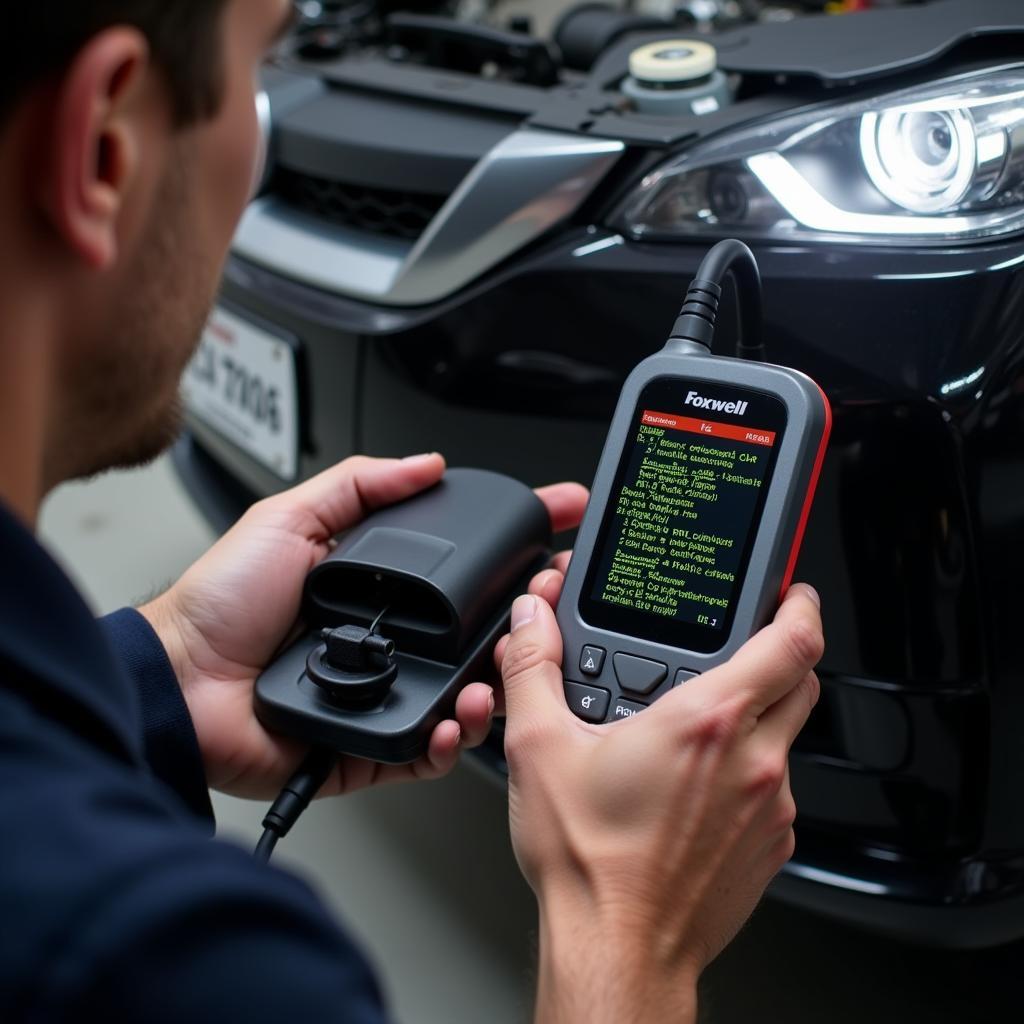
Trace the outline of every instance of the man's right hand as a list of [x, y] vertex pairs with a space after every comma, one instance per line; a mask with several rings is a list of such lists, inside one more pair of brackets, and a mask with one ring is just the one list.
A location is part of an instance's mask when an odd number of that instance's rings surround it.
[[729, 662], [671, 691], [649, 708], [627, 720], [601, 726], [586, 724], [569, 712], [562, 693], [562, 640], [549, 602], [557, 599], [561, 575], [552, 572], [513, 607], [513, 631], [501, 655], [507, 710], [506, 751], [510, 772], [510, 820], [515, 854], [540, 903], [541, 957], [537, 1020], [545, 1024], [695, 1021], [696, 981], [701, 971], [729, 942], [753, 910], [769, 881], [793, 853], [795, 809], [786, 768], [789, 749], [819, 696], [813, 668], [824, 651], [818, 597], [809, 586], [792, 586], [772, 623], [749, 641]]

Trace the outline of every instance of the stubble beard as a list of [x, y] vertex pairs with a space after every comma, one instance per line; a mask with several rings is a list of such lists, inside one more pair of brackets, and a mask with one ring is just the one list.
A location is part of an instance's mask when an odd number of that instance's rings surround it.
[[153, 220], [133, 268], [126, 276], [123, 298], [106, 331], [66, 380], [71, 414], [65, 419], [72, 428], [63, 444], [68, 461], [60, 478], [88, 477], [107, 470], [135, 468], [150, 463], [174, 444], [184, 427], [184, 414], [179, 392], [180, 379], [195, 350], [215, 296], [219, 266], [213, 266], [196, 233], [194, 183], [187, 168], [192, 164], [184, 152], [174, 152], [154, 206]]

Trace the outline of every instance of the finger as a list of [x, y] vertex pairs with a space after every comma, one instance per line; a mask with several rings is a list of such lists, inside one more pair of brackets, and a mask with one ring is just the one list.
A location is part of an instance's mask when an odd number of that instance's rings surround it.
[[374, 765], [375, 770], [370, 784], [377, 786], [416, 781], [428, 781], [439, 778], [449, 773], [457, 762], [461, 744], [461, 731], [458, 723], [453, 720], [444, 720], [436, 726], [429, 741], [427, 753], [412, 763], [397, 765]]
[[[553, 560], [553, 567], [545, 570], [535, 576], [528, 587], [528, 592], [545, 600], [552, 608], [556, 608], [564, 583], [564, 569], [567, 565], [571, 552], [559, 553]], [[505, 634], [498, 642], [494, 651], [494, 661], [496, 667], [500, 674], [510, 635]], [[505, 713], [505, 705], [503, 689], [496, 692], [496, 713], [500, 715]]]
[[[506, 634], [498, 642], [495, 648], [494, 655], [494, 659], [497, 670], [500, 676], [505, 653], [510, 639], [510, 635]], [[494, 716], [504, 717], [506, 713], [506, 705], [504, 687], [501, 683], [494, 689], [495, 706], [494, 711]]]
[[456, 716], [464, 716], [473, 732], [467, 737], [462, 721], [446, 720], [438, 724], [431, 735], [426, 754], [413, 763], [398, 765], [384, 765], [360, 758], [349, 757], [341, 758], [332, 783], [325, 787], [324, 795], [355, 792], [373, 785], [384, 785], [439, 778], [449, 773], [454, 767], [462, 749], [479, 745], [488, 734], [491, 718], [491, 688], [485, 684], [472, 684], [463, 691], [456, 705]]
[[340, 757], [332, 775], [319, 795], [326, 796], [356, 792], [377, 783], [384, 766], [362, 758], [346, 755]]
[[535, 489], [535, 493], [546, 506], [552, 523], [552, 530], [555, 534], [576, 528], [581, 521], [589, 498], [589, 491], [579, 483], [560, 483]]
[[546, 601], [552, 608], [556, 608], [564, 583], [564, 575], [556, 569], [548, 569], [538, 574], [531, 582], [528, 589], [529, 593]]
[[[562, 570], [553, 567], [545, 570], [535, 576], [531, 581], [528, 588], [528, 593], [543, 598], [551, 607], [556, 607], [564, 584], [564, 574]], [[494, 659], [496, 667], [500, 673], [505, 651], [510, 637], [506, 634], [497, 643], [494, 653]], [[566, 561], [570, 553], [565, 551]], [[556, 561], [562, 558], [558, 555]]]
[[357, 456], [345, 460], [296, 487], [273, 498], [272, 502], [285, 504], [312, 517], [319, 525], [322, 537], [330, 537], [356, 524], [372, 510], [395, 503], [418, 493], [436, 484], [445, 472], [445, 461], [441, 455], [435, 453], [400, 459], [381, 459]]
[[[766, 802], [747, 831], [751, 841], [744, 844], [747, 849], [752, 874], [771, 877], [792, 853], [793, 828], [798, 810], [791, 791], [788, 761], [780, 789]], [[774, 860], [780, 843], [789, 848], [788, 853], [779, 860]]]
[[494, 655], [495, 666], [500, 676], [504, 659], [504, 655], [511, 637], [506, 633], [498, 642], [495, 648]]
[[495, 691], [486, 683], [473, 683], [465, 688], [458, 696], [455, 709], [455, 717], [461, 729], [463, 749], [469, 749], [479, 746], [490, 732], [495, 705]]
[[796, 841], [794, 829], [791, 827], [777, 833], [754, 850], [750, 851], [745, 858], [746, 866], [744, 874], [752, 886], [756, 887], [756, 895], [760, 895], [771, 881], [791, 858], [795, 851]]
[[562, 687], [562, 640], [553, 611], [548, 603], [533, 595], [518, 597], [512, 609], [512, 630], [502, 658], [502, 675], [509, 728], [536, 716], [546, 717], [566, 714], [566, 709]]
[[461, 730], [457, 721], [445, 720], [438, 724], [431, 736], [426, 754], [410, 766], [416, 778], [423, 780], [437, 779], [449, 773], [456, 764], [461, 746]]
[[494, 690], [494, 698], [495, 704], [492, 716], [492, 726], [494, 718], [503, 718], [506, 713], [506, 708], [503, 685], [498, 684]]
[[821, 658], [824, 650], [819, 600], [815, 591], [806, 585], [798, 584], [790, 588], [773, 621], [752, 638], [723, 666], [694, 681], [691, 685], [693, 689], [713, 684], [718, 699], [743, 698], [756, 717], [780, 700], [803, 680]]
[[817, 676], [812, 672], [806, 675], [798, 685], [761, 715], [757, 725], [756, 735], [767, 742], [782, 745], [788, 751], [794, 740], [806, 723], [818, 700], [820, 693], [820, 686]]
[[564, 575], [567, 573], [570, 560], [573, 552], [568, 550], [557, 553], [552, 559], [550, 567], [560, 572]]

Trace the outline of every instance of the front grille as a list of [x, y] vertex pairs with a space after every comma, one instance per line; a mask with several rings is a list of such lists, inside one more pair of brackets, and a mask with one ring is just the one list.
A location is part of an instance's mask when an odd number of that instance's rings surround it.
[[413, 241], [420, 237], [446, 200], [445, 196], [367, 187], [335, 181], [286, 169], [278, 169], [275, 181], [275, 190], [287, 203], [304, 212], [329, 222], [395, 238]]

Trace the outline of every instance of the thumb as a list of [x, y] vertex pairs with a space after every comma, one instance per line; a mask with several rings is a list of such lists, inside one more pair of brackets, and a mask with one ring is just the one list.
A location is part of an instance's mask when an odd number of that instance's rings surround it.
[[400, 459], [389, 459], [353, 456], [322, 472], [294, 488], [268, 499], [269, 506], [282, 509], [316, 524], [315, 535], [325, 538], [331, 537], [357, 524], [371, 512], [410, 497], [436, 484], [445, 472], [445, 461], [439, 454], [427, 454]]
[[547, 602], [533, 595], [518, 597], [512, 608], [512, 631], [505, 649], [501, 667], [506, 703], [507, 729], [513, 729], [532, 718], [548, 719], [565, 713], [566, 709], [562, 686], [562, 640], [553, 611]]

